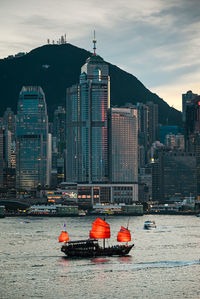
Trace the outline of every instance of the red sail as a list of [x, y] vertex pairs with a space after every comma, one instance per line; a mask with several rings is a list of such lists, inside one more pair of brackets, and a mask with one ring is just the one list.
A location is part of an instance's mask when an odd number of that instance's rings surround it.
[[131, 241], [131, 236], [130, 232], [127, 228], [121, 227], [121, 230], [118, 232], [117, 239], [118, 242], [127, 242]]
[[69, 240], [69, 236], [67, 232], [63, 231], [62, 231], [59, 237], [59, 242], [67, 242]]
[[110, 238], [110, 225], [103, 220], [99, 218], [98, 218], [93, 222], [92, 226], [92, 230], [90, 232], [90, 238], [97, 239], [103, 239]]

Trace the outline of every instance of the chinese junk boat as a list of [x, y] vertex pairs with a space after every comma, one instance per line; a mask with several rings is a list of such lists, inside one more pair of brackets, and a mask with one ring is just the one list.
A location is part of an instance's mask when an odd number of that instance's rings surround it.
[[[85, 240], [69, 241], [69, 237], [67, 233], [62, 232], [59, 238], [59, 242], [64, 242], [64, 245], [62, 245], [61, 250], [63, 252], [69, 257], [90, 257], [113, 256], [124, 256], [128, 254], [132, 248], [133, 248], [134, 244], [128, 246], [128, 242], [131, 241], [131, 237], [130, 230], [127, 228], [121, 227], [121, 229], [118, 233], [117, 240], [119, 242], [126, 242], [126, 245], [118, 245], [106, 247], [105, 244], [105, 239], [109, 239], [111, 235], [110, 230], [110, 225], [100, 218], [98, 218], [92, 223], [92, 228], [90, 232], [90, 238]], [[98, 241], [99, 239], [103, 239], [103, 246], [101, 247]]]

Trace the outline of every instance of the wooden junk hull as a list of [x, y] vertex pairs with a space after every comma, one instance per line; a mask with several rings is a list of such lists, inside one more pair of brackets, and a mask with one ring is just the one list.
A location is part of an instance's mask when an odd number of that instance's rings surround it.
[[108, 256], [124, 256], [128, 255], [131, 249], [133, 248], [134, 244], [130, 245], [119, 245], [103, 248], [99, 246], [98, 241], [99, 240], [93, 240], [89, 239], [89, 240], [76, 241], [72, 241], [68, 242], [61, 247], [61, 251], [63, 252], [69, 257], [84, 258]]

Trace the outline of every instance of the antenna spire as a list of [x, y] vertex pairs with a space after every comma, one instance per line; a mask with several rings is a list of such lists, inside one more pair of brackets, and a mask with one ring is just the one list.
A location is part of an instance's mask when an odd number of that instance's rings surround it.
[[95, 31], [94, 29], [94, 34], [93, 43], [93, 47], [94, 53], [92, 54], [96, 56], [96, 41], [97, 43], [95, 36]]

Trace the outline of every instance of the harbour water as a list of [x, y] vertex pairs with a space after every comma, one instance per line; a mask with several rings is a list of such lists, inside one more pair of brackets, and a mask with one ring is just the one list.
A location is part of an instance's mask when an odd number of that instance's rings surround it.
[[[49, 298], [139, 298], [200, 298], [200, 218], [193, 216], [153, 215], [147, 215], [140, 217], [130, 216], [129, 227], [132, 233], [132, 238], [135, 246], [128, 257], [111, 257], [88, 259], [67, 259], [60, 250], [61, 245], [57, 241], [65, 221], [70, 238], [75, 240], [88, 238], [88, 234], [95, 217], [54, 218], [42, 217], [8, 217], [0, 220], [0, 298]], [[111, 239], [108, 244], [114, 244], [121, 225], [126, 226], [128, 221], [128, 217], [119, 217], [109, 216], [106, 220], [111, 226]], [[145, 220], [155, 220], [157, 228], [153, 230], [144, 230], [143, 225]]]

